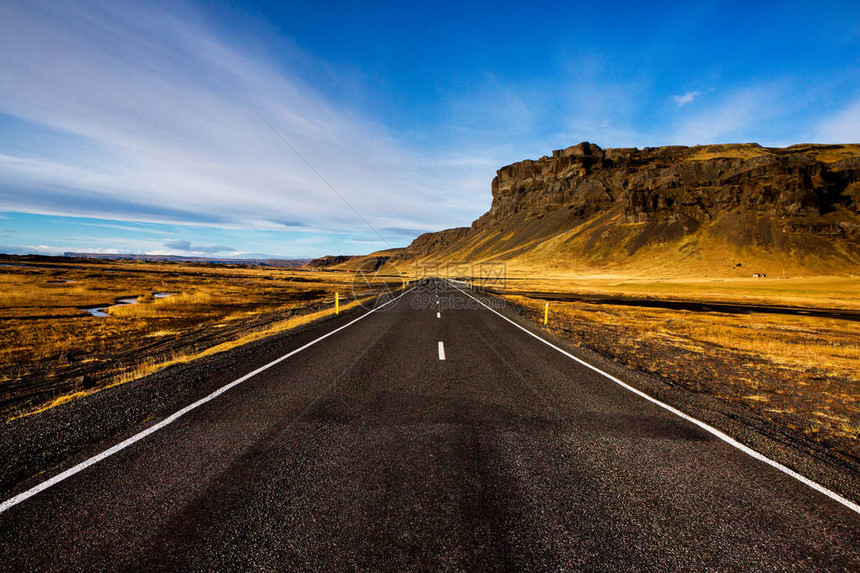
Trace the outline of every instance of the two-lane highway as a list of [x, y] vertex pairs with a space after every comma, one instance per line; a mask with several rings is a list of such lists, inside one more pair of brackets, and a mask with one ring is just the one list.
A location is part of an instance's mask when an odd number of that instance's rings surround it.
[[[444, 281], [426, 281], [387, 306], [311, 344], [114, 453], [0, 513], [0, 568], [52, 570], [413, 569], [674, 570], [860, 570], [860, 517], [858, 513], [599, 374], [532, 336]], [[320, 337], [333, 330], [322, 323]]]

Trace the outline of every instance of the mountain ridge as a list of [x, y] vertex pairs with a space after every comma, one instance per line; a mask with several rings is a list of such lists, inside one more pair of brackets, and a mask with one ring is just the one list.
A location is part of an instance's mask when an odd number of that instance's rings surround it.
[[491, 186], [493, 200], [490, 210], [468, 226], [420, 235], [397, 257], [401, 260], [478, 261], [506, 261], [521, 269], [554, 269], [577, 272], [620, 271], [651, 274], [662, 269], [683, 274], [738, 275], [737, 268], [776, 273], [781, 268], [796, 274], [841, 274], [860, 270], [860, 144], [821, 145], [803, 144], [774, 149], [756, 144], [734, 144], [603, 149], [587, 141], [539, 159], [521, 161], [499, 168]]

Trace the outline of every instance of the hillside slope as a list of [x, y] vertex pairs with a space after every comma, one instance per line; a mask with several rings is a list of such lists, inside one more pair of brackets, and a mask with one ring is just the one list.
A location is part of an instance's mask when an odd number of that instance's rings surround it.
[[513, 272], [617, 273], [669, 276], [748, 276], [753, 273], [848, 274], [860, 272], [860, 145], [797, 145], [785, 148], [765, 148], [755, 144], [741, 144], [682, 147], [603, 149], [584, 142], [535, 161], [527, 160], [501, 168], [492, 182], [492, 208], [470, 226], [421, 235], [397, 258], [403, 261], [505, 261]]
[[312, 269], [339, 270], [384, 273], [386, 270], [386, 265], [402, 253], [404, 249], [400, 248], [392, 248], [360, 256], [330, 255], [311, 260], [305, 267]]

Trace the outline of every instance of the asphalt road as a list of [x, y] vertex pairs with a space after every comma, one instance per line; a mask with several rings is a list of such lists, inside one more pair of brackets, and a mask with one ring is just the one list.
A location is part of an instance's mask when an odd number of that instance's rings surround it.
[[[0, 569], [5, 570], [520, 570], [860, 570], [860, 516], [848, 508], [585, 367], [441, 283], [429, 282], [373, 313], [250, 378], [126, 448], [0, 513]], [[323, 323], [319, 336], [333, 330]]]

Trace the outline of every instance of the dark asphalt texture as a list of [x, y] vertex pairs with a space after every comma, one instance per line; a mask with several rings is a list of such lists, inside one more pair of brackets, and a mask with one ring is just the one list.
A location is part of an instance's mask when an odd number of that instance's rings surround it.
[[[439, 282], [428, 282], [392, 304], [241, 384], [135, 444], [0, 514], [0, 570], [610, 570], [746, 570], [860, 571], [860, 515], [584, 367]], [[438, 360], [438, 341], [445, 342], [446, 361]], [[443, 303], [439, 319], [434, 303], [437, 291]], [[333, 330], [331, 324], [321, 324], [317, 335]]]

